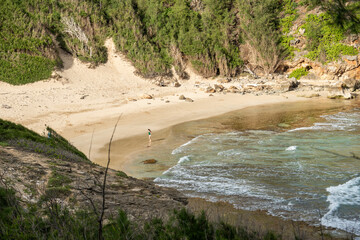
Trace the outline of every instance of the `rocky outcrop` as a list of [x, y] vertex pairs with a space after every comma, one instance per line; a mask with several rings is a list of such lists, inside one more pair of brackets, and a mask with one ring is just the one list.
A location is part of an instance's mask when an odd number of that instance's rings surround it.
[[[19, 197], [23, 200], [24, 204], [28, 202], [36, 203], [41, 199], [50, 199], [57, 202], [62, 205], [67, 205], [71, 209], [92, 208], [91, 200], [95, 206], [99, 207], [102, 200], [101, 187], [105, 170], [105, 168], [94, 164], [89, 161], [65, 161], [49, 158], [39, 154], [27, 152], [17, 148], [0, 146], [0, 180], [0, 184], [5, 182], [16, 190]], [[105, 216], [107, 217], [116, 215], [119, 209], [123, 210], [128, 214], [129, 218], [138, 221], [147, 220], [156, 217], [163, 217], [167, 216], [170, 210], [182, 208], [187, 202], [186, 198], [174, 189], [169, 189], [160, 187], [149, 181], [139, 180], [128, 176], [121, 172], [109, 169], [107, 178]], [[56, 180], [65, 179], [67, 184], [58, 188], [50, 188], [50, 182], [54, 182], [54, 175], [55, 171], [57, 175]]]

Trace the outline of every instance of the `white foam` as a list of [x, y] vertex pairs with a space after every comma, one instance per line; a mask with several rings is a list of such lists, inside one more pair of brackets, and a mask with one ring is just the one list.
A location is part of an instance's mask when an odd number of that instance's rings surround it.
[[286, 147], [285, 151], [295, 151], [297, 148], [297, 146], [291, 146], [287, 148]]
[[183, 156], [185, 157], [181, 157], [178, 162], [178, 164], [181, 164], [185, 162], [189, 162], [190, 160], [190, 156]]
[[[191, 156], [184, 156], [180, 158], [176, 165], [170, 168], [164, 172], [163, 171], [163, 175], [170, 174], [171, 174], [177, 170], [181, 164], [186, 163], [184, 162], [189, 162], [191, 160], [190, 157]], [[156, 181], [158, 178], [153, 181], [157, 182]]]
[[183, 152], [186, 146], [187, 146], [193, 143], [203, 135], [200, 135], [196, 137], [184, 144], [177, 148], [172, 151], [172, 155], [178, 154]]
[[246, 154], [237, 150], [233, 149], [229, 149], [229, 150], [222, 151], [217, 153], [218, 156], [227, 157], [235, 156], [246, 155]]
[[360, 122], [357, 120], [360, 118], [360, 114], [359, 112], [347, 113], [339, 112], [339, 113], [331, 115], [320, 116], [328, 121], [327, 122], [317, 123], [316, 122], [313, 126], [307, 127], [303, 127], [290, 130], [288, 132], [300, 131], [311, 130], [321, 130], [334, 131], [338, 130], [345, 131], [354, 131], [360, 127]]
[[346, 219], [342, 218], [337, 215], [339, 209], [341, 205], [345, 205], [360, 206], [360, 177], [357, 177], [343, 184], [336, 186], [332, 186], [326, 189], [330, 193], [327, 198], [327, 200], [330, 204], [328, 208], [329, 210], [323, 217], [320, 222], [325, 226], [332, 227], [352, 232], [356, 234], [360, 235], [360, 219]]

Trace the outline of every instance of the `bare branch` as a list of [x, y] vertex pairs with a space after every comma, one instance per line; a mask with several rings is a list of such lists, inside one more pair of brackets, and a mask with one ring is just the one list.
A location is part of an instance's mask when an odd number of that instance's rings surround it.
[[106, 182], [107, 177], [110, 161], [111, 160], [110, 158], [111, 146], [113, 138], [114, 135], [119, 121], [122, 115], [121, 113], [119, 117], [120, 118], [118, 118], [113, 130], [110, 140], [109, 144], [108, 153], [108, 159], [107, 164], [104, 175], [104, 178], [102, 190], [102, 205], [101, 214], [98, 220], [99, 224], [99, 237], [98, 235], [99, 240], [103, 240], [102, 231], [102, 226], [103, 218], [105, 210], [105, 204], [106, 196], [105, 198]]
[[94, 130], [96, 129], [93, 129], [91, 140], [90, 144], [89, 149], [88, 159], [91, 160], [90, 155], [92, 147], [93, 138], [94, 134]]

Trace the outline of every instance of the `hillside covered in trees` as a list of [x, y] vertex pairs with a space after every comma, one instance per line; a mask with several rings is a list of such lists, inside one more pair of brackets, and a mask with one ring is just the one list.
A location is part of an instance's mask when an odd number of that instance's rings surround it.
[[113, 38], [117, 48], [121, 52], [133, 63], [139, 74], [145, 77], [171, 76], [173, 67], [181, 78], [187, 79], [186, 66], [190, 66], [199, 74], [205, 77], [224, 76], [233, 77], [245, 70], [262, 74], [284, 71], [281, 66], [284, 60], [292, 60], [301, 53], [307, 59], [325, 64], [338, 59], [340, 55], [357, 55], [359, 47], [348, 38], [359, 33], [360, 2], [347, 0], [221, 0], [88, 0], [84, 1], [76, 0], [31, 0], [27, 1], [15, 0], [0, 0], [0, 80], [14, 84], [22, 84], [48, 78], [53, 70], [63, 65], [58, 53], [60, 48], [95, 66], [107, 62], [107, 52], [103, 42], [108, 38]]

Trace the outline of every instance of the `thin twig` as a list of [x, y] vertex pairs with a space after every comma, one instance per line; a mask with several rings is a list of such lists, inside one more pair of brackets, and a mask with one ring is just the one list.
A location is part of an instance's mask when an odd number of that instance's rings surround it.
[[106, 197], [105, 199], [106, 182], [108, 170], [109, 169], [110, 159], [111, 146], [113, 138], [114, 135], [119, 121], [122, 115], [121, 113], [119, 117], [120, 118], [118, 118], [113, 130], [110, 140], [109, 144], [108, 153], [108, 159], [107, 164], [104, 175], [104, 178], [102, 190], [102, 205], [101, 214], [98, 220], [99, 224], [99, 237], [98, 235], [99, 240], [103, 240], [102, 231], [102, 226], [103, 218], [105, 210], [105, 203]]
[[90, 144], [89, 149], [88, 159], [91, 160], [90, 156], [91, 152], [93, 139], [94, 134], [94, 130], [96, 129], [93, 129], [91, 140]]

